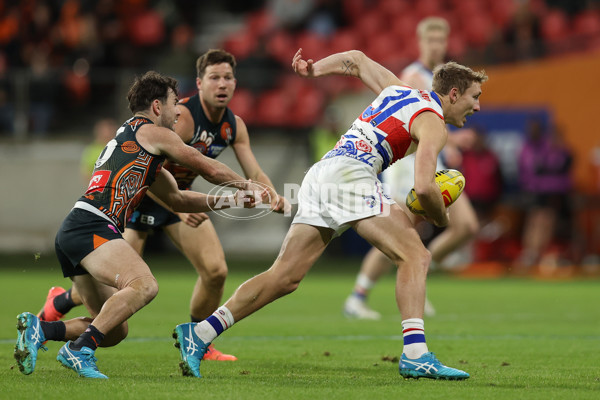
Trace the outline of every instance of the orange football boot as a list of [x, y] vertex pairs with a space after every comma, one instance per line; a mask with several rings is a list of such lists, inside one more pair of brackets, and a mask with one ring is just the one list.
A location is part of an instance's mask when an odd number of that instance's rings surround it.
[[61, 287], [52, 287], [49, 291], [47, 296], [46, 301], [42, 309], [36, 316], [42, 321], [58, 321], [62, 318], [64, 314], [62, 314], [55, 309], [53, 302], [55, 297], [67, 291]]
[[207, 350], [203, 357], [203, 360], [224, 361], [236, 361], [237, 359], [238, 358], [232, 355], [225, 354], [218, 350], [214, 348], [213, 344], [209, 345]]

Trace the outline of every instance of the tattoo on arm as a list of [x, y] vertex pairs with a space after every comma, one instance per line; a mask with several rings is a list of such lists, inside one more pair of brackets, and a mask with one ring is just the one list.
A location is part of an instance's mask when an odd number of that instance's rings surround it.
[[352, 75], [352, 70], [357, 66], [352, 61], [348, 60], [343, 60], [342, 63], [343, 75]]

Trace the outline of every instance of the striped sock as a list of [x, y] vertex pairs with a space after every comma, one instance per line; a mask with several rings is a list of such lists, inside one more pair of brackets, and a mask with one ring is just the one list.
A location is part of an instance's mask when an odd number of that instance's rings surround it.
[[410, 318], [412, 319], [403, 320], [402, 322], [404, 343], [403, 352], [408, 358], [413, 359], [420, 358], [423, 354], [428, 352], [428, 348], [426, 343], [424, 331], [424, 321], [419, 318]]
[[225, 306], [221, 306], [210, 316], [205, 320], [197, 324], [194, 329], [197, 336], [205, 343], [210, 343], [225, 330], [231, 327], [234, 323], [234, 319], [232, 314]]
[[365, 301], [368, 296], [370, 291], [376, 283], [363, 274], [359, 274], [357, 277], [353, 293], [353, 296], [357, 297], [362, 300]]

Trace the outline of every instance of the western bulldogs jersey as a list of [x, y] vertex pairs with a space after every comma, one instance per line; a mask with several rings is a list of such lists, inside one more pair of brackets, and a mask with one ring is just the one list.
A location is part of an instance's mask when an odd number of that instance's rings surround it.
[[[194, 96], [182, 99], [179, 104], [188, 108], [194, 120], [194, 135], [192, 139], [188, 144], [198, 150], [204, 155], [215, 159], [221, 152], [235, 141], [236, 131], [236, 122], [234, 113], [227, 107], [223, 117], [219, 123], [214, 124], [209, 120], [205, 114], [200, 101], [199, 94], [194, 95]], [[190, 189], [193, 180], [199, 175], [187, 168], [172, 162], [167, 162], [164, 167], [173, 174], [181, 190]]]
[[415, 151], [417, 144], [410, 135], [411, 124], [419, 114], [426, 111], [433, 112], [443, 120], [443, 112], [440, 99], [435, 93], [411, 88], [406, 86], [390, 86], [382, 91], [379, 95], [354, 122], [348, 131], [342, 136], [333, 149], [322, 158], [328, 158], [338, 156], [344, 156], [356, 159], [373, 167], [378, 174], [396, 161]]
[[416, 74], [418, 74], [420, 79], [422, 80], [425, 85], [423, 89], [430, 91], [432, 90], [433, 72], [429, 69], [422, 63], [419, 61], [415, 61], [406, 67], [402, 72], [401, 76]]
[[142, 125], [154, 123], [146, 118], [134, 117], [124, 123], [118, 130], [115, 138], [110, 141], [99, 156], [95, 164], [94, 171], [87, 190], [75, 205], [76, 208], [81, 208], [101, 216], [109, 220], [122, 232], [129, 217], [144, 196], [148, 188], [154, 182], [166, 157], [149, 153], [140, 145], [136, 138], [136, 132]]

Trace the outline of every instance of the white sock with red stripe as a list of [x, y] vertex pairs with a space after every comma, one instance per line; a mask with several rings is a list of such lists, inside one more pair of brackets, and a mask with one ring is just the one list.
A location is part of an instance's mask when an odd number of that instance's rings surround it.
[[359, 274], [357, 277], [354, 289], [353, 296], [357, 297], [363, 301], [365, 301], [368, 296], [371, 289], [372, 289], [376, 282], [372, 281], [369, 277], [364, 274]]
[[234, 318], [230, 311], [225, 306], [221, 306], [210, 316], [205, 320], [199, 323], [194, 327], [194, 331], [199, 338], [205, 343], [210, 343], [225, 330], [231, 327], [234, 323]]
[[402, 322], [404, 343], [403, 352], [408, 358], [413, 359], [418, 358], [429, 351], [425, 340], [424, 327], [424, 323], [423, 319], [417, 318], [410, 318], [412, 319], [403, 320]]

